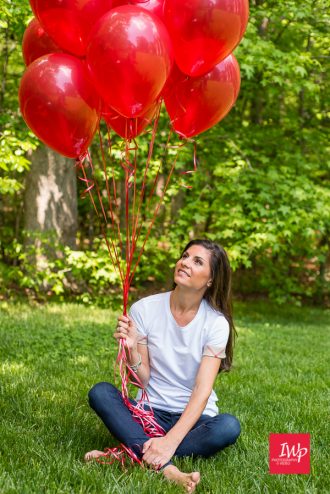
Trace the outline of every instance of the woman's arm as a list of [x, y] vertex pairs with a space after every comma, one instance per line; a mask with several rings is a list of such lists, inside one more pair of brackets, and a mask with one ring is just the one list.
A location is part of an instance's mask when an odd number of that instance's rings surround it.
[[161, 466], [168, 462], [174, 454], [177, 448], [187, 434], [199, 419], [206, 405], [213, 388], [214, 382], [217, 376], [222, 360], [214, 357], [204, 356], [197, 374], [195, 384], [191, 396], [187, 405], [179, 420], [165, 436], [161, 438], [152, 438], [145, 443], [143, 449], [144, 455], [143, 460], [150, 464], [160, 462]]
[[214, 357], [204, 356], [202, 359], [199, 370], [196, 377], [195, 385], [188, 403], [183, 413], [178, 421], [167, 434], [173, 441], [176, 440], [178, 446], [187, 434], [199, 419], [203, 411], [212, 392], [213, 386], [219, 370], [221, 362], [222, 360]]
[[138, 344], [136, 348], [131, 350], [131, 354], [130, 359], [128, 356], [128, 365], [132, 365], [136, 364], [139, 360], [139, 355], [140, 353], [142, 363], [135, 373], [136, 373], [145, 389], [147, 387], [150, 377], [150, 370], [149, 357], [148, 346], [143, 344]]
[[141, 357], [142, 362], [136, 372], [136, 373], [145, 389], [150, 379], [150, 373], [149, 354], [147, 345], [138, 343], [139, 336], [134, 319], [124, 315], [118, 317], [118, 325], [113, 336], [117, 339], [118, 343], [120, 339], [125, 339], [126, 344], [130, 351], [130, 355], [128, 355], [128, 365], [132, 366], [138, 363]]

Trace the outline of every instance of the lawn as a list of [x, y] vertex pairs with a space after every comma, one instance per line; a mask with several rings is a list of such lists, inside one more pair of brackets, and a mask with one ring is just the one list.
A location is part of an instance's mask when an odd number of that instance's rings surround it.
[[[117, 315], [108, 310], [72, 305], [51, 305], [40, 307], [2, 303], [0, 310], [0, 494], [82, 493], [163, 494], [181, 492], [176, 486], [168, 484], [159, 474], [131, 466], [125, 473], [118, 465], [110, 467], [97, 464], [84, 464], [81, 457], [90, 449], [102, 449], [116, 444], [88, 405], [86, 397], [88, 390], [98, 381], [113, 380], [113, 365], [116, 353], [116, 344], [111, 335]], [[211, 459], [186, 459], [176, 460], [177, 467], [188, 470], [200, 470], [203, 478], [196, 492], [213, 494], [300, 493], [330, 493], [329, 451], [329, 311], [312, 308], [279, 307], [264, 303], [237, 304], [236, 322], [239, 334], [235, 351], [235, 366], [231, 373], [220, 375], [216, 383], [220, 412], [234, 414], [241, 422], [242, 432], [236, 444], [227, 448]], [[311, 475], [269, 475], [268, 470], [268, 437], [271, 432], [311, 433]]]

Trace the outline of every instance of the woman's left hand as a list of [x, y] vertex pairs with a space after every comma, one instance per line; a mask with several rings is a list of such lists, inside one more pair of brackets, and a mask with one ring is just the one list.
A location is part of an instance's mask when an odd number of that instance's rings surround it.
[[154, 438], [150, 439], [144, 443], [142, 451], [144, 454], [142, 460], [149, 464], [152, 468], [158, 469], [168, 462], [173, 456], [178, 446], [178, 445], [165, 436], [164, 437]]

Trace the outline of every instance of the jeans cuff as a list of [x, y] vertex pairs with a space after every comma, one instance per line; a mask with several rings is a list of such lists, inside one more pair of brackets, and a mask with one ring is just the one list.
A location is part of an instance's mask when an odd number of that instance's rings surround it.
[[166, 467], [169, 465], [174, 464], [172, 463], [174, 462], [170, 461], [168, 462], [161, 467], [158, 471], [159, 472], [160, 472]]

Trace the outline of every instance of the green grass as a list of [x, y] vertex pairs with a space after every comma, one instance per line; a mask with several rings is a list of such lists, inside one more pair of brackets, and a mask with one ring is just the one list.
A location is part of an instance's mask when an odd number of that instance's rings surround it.
[[[110, 467], [97, 464], [83, 464], [82, 457], [87, 450], [116, 445], [103, 425], [89, 407], [86, 398], [89, 388], [98, 381], [113, 380], [113, 364], [116, 353], [116, 344], [111, 335], [115, 322], [115, 314], [110, 311], [83, 307], [77, 305], [49, 306], [34, 308], [24, 305], [1, 305], [0, 312], [0, 494], [57, 493], [116, 493], [169, 494], [181, 491], [175, 486], [167, 483], [160, 475], [135, 467], [123, 472], [118, 465]], [[329, 493], [329, 409], [328, 405], [329, 379], [329, 311], [309, 308], [279, 308], [270, 304], [238, 304], [237, 313], [238, 338], [235, 353], [235, 367], [233, 371], [218, 378], [216, 387], [219, 398], [220, 411], [235, 414], [241, 422], [242, 432], [236, 444], [227, 448], [211, 459], [176, 459], [176, 464], [184, 470], [201, 470], [202, 480], [197, 492], [214, 494], [283, 493]], [[269, 475], [268, 470], [268, 437], [271, 432], [311, 433], [311, 475]]]

